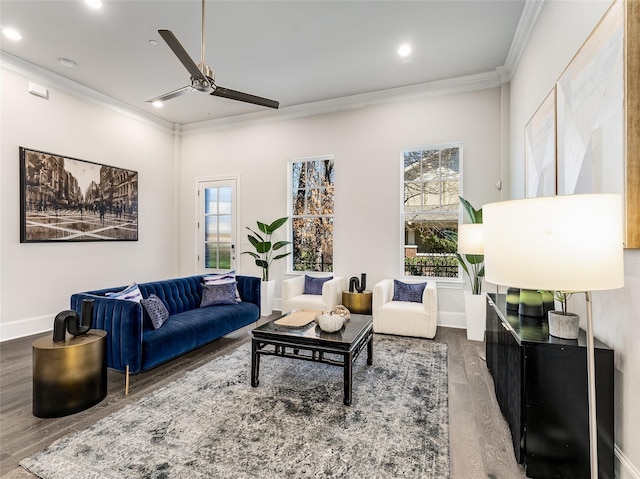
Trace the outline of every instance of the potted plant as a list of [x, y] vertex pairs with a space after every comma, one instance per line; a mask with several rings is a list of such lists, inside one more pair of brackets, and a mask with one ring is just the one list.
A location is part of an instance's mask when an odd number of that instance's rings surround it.
[[561, 306], [561, 310], [553, 310], [548, 312], [548, 316], [549, 334], [555, 337], [566, 339], [577, 339], [579, 330], [579, 315], [567, 311], [567, 300], [574, 293], [563, 291], [554, 291], [553, 294], [555, 300], [559, 302]]
[[[482, 284], [482, 280], [484, 276], [484, 255], [480, 254], [466, 254], [457, 251], [456, 256], [459, 263], [469, 278], [471, 286], [471, 291], [465, 291], [465, 306], [467, 325], [467, 337], [471, 340], [483, 341], [485, 328], [486, 314], [486, 308], [485, 299], [481, 294]], [[472, 225], [473, 224], [482, 224], [482, 208], [476, 210], [471, 203], [462, 197], [458, 197]]]
[[262, 269], [261, 300], [261, 315], [266, 316], [271, 315], [273, 308], [274, 287], [275, 283], [269, 276], [270, 268], [273, 261], [284, 258], [292, 253], [290, 252], [282, 253], [274, 255], [275, 252], [292, 243], [289, 241], [279, 241], [272, 243], [271, 238], [274, 232], [286, 223], [289, 217], [282, 217], [269, 224], [257, 221], [258, 229], [260, 233], [248, 227], [246, 228], [252, 233], [247, 235], [249, 241], [255, 249], [255, 252], [251, 251], [246, 251], [242, 254], [248, 254], [254, 257], [256, 265]]

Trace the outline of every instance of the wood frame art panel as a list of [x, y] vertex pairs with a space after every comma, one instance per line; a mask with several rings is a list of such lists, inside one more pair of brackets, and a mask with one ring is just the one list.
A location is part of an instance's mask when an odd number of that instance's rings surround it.
[[626, 124], [626, 248], [640, 248], [640, 1], [628, 1], [626, 2], [625, 17], [625, 72]]
[[557, 122], [558, 148], [557, 187], [558, 194], [613, 192], [625, 195], [625, 248], [640, 248], [640, 123], [640, 78], [639, 56], [640, 52], [640, 2], [628, 0], [616, 0], [608, 10], [559, 78], [557, 84]]
[[554, 196], [557, 191], [557, 165], [556, 96], [556, 90], [555, 86], [532, 117], [525, 127], [525, 197]]
[[20, 243], [59, 241], [68, 242], [103, 241], [138, 241], [138, 174], [134, 171], [26, 148], [20, 146]]

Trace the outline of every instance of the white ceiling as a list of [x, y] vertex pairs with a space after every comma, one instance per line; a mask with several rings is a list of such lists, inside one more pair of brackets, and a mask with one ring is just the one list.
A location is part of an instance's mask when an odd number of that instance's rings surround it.
[[[205, 61], [215, 71], [217, 85], [280, 101], [281, 108], [361, 94], [493, 72], [505, 65], [514, 39], [526, 29], [525, 0], [341, 1], [217, 1], [207, 0], [205, 19]], [[17, 43], [1, 38], [0, 47], [4, 52], [67, 78], [137, 109], [172, 123], [186, 124], [262, 111], [266, 108], [196, 92], [167, 101], [160, 110], [145, 101], [189, 84], [189, 74], [159, 35], [157, 29], [170, 29], [197, 64], [201, 61], [201, 2], [197, 0], [104, 0], [101, 10], [90, 9], [82, 0], [0, 0], [0, 26], [18, 29], [24, 38]], [[414, 50], [409, 60], [402, 61], [397, 54], [398, 46], [409, 42]], [[58, 58], [68, 58], [76, 62], [75, 68], [66, 68], [59, 63]], [[157, 47], [148, 43], [152, 38], [158, 42]]]

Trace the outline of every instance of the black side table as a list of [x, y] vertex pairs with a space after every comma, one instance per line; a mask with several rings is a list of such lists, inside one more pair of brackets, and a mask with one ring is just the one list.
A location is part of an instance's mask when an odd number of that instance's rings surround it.
[[98, 403], [106, 397], [107, 385], [106, 346], [106, 331], [92, 329], [85, 335], [69, 338], [64, 341], [54, 342], [51, 336], [38, 339], [33, 344], [33, 414], [38, 417], [47, 418], [64, 416], [84, 410]]

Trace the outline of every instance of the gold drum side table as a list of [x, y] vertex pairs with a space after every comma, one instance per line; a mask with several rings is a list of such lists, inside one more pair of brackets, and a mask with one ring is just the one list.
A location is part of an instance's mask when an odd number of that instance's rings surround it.
[[372, 291], [368, 290], [361, 292], [349, 292], [347, 289], [342, 292], [342, 303], [351, 313], [358, 314], [365, 314], [370, 315], [372, 312]]
[[106, 331], [91, 329], [87, 334], [69, 338], [64, 341], [54, 342], [51, 336], [38, 339], [33, 344], [33, 414], [38, 417], [47, 418], [64, 416], [84, 410], [98, 403], [106, 397], [107, 385], [106, 346]]

